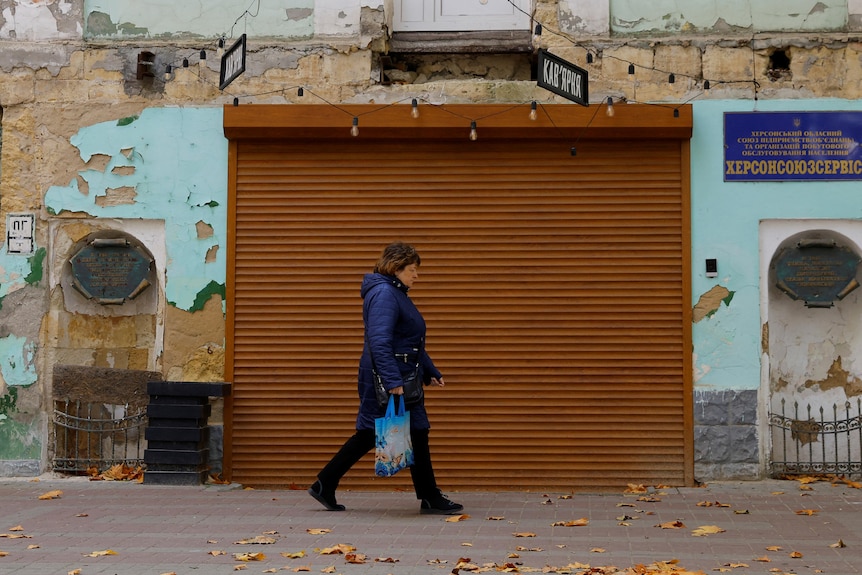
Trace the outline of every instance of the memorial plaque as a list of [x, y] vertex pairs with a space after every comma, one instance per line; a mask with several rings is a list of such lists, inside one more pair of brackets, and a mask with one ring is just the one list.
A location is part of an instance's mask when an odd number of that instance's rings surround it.
[[799, 242], [795, 247], [784, 248], [774, 261], [777, 287], [794, 300], [804, 300], [806, 307], [832, 307], [835, 300], [841, 300], [860, 285], [855, 278], [860, 257], [849, 248], [836, 246], [833, 242], [816, 240]]
[[142, 249], [132, 246], [124, 239], [99, 239], [91, 242], [72, 257], [71, 264], [74, 287], [84, 296], [101, 304], [121, 304], [136, 297], [150, 285], [148, 279], [152, 260]]

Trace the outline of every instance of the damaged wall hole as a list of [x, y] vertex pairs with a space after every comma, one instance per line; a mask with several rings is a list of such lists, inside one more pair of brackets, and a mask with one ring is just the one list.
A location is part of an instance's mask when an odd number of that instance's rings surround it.
[[775, 49], [770, 53], [767, 74], [772, 80], [785, 79], [791, 79], [790, 61], [790, 54], [784, 49]]

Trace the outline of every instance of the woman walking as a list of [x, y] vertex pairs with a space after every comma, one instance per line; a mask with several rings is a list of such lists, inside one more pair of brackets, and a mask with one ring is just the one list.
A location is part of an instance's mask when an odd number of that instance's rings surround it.
[[[418, 360], [421, 371], [420, 381], [425, 385], [445, 386], [443, 378], [424, 348], [426, 325], [423, 317], [407, 294], [418, 278], [420, 256], [413, 246], [396, 241], [384, 249], [372, 273], [364, 275], [360, 292], [363, 299], [363, 318], [365, 329], [365, 345], [360, 360], [358, 376], [359, 410], [356, 421], [356, 431], [318, 474], [318, 479], [307, 492], [330, 511], [344, 511], [346, 506], [337, 503], [335, 493], [341, 479], [351, 467], [375, 446], [375, 419], [384, 416], [385, 407], [381, 407], [376, 397], [374, 370], [378, 374], [388, 392], [395, 395], [403, 395], [403, 377], [413, 370]], [[409, 406], [414, 462], [410, 470], [416, 496], [421, 502], [420, 513], [433, 514], [456, 514], [464, 507], [447, 499], [437, 486], [431, 462], [429, 443], [429, 423], [423, 399]]]

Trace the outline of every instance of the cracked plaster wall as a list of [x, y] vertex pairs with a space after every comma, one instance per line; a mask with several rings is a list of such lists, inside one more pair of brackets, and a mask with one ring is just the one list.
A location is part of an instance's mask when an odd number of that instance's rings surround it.
[[[848, 27], [848, 0], [775, 0], [769, 1], [735, 0], [689, 3], [672, 0], [657, 0], [646, 3], [639, 0], [610, 0], [611, 30], [615, 33], [733, 33], [773, 31], [842, 31]], [[858, 8], [851, 5], [849, 10], [858, 12]]]

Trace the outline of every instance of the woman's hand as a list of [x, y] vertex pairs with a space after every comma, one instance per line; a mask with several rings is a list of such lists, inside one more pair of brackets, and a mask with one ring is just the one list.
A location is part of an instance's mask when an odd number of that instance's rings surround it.
[[430, 385], [432, 385], [440, 387], [444, 387], [445, 385], [443, 378], [436, 378], [432, 377], [430, 381]]
[[393, 388], [388, 392], [392, 395], [402, 395], [404, 394], [404, 390], [403, 386], [399, 386], [395, 388]]

